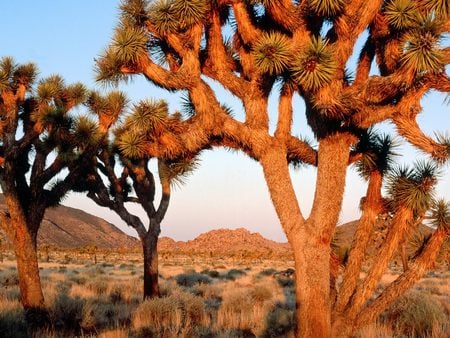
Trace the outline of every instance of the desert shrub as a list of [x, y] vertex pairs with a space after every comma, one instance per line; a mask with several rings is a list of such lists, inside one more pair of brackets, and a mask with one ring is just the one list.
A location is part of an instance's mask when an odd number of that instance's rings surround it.
[[243, 276], [246, 275], [246, 272], [242, 270], [238, 269], [230, 269], [224, 276], [224, 278], [228, 280], [233, 280], [233, 281], [238, 278]]
[[294, 313], [286, 304], [277, 303], [272, 310], [268, 314], [266, 321], [266, 328], [262, 336], [266, 338], [273, 337], [285, 337], [289, 335], [287, 334], [292, 334], [295, 328], [295, 324]]
[[258, 302], [263, 302], [272, 299], [273, 295], [272, 291], [266, 286], [264, 285], [255, 285], [250, 291], [250, 297], [253, 301]]
[[83, 308], [85, 301], [79, 298], [72, 298], [64, 293], [60, 293], [54, 300], [50, 312], [51, 320], [56, 329], [73, 330], [78, 330], [80, 327], [80, 323], [82, 319], [82, 314]]
[[187, 287], [191, 287], [197, 284], [209, 284], [213, 281], [207, 276], [203, 275], [204, 274], [193, 272], [195, 273], [183, 273], [176, 276], [175, 275], [175, 279], [178, 285]]
[[113, 285], [110, 290], [108, 298], [109, 298], [110, 302], [111, 302], [114, 304], [122, 302], [124, 299], [123, 292], [122, 288], [118, 285]]
[[68, 280], [76, 284], [81, 285], [85, 285], [87, 281], [87, 278], [83, 276], [75, 275], [71, 275]]
[[96, 280], [98, 281], [92, 281], [87, 284], [86, 287], [90, 290], [94, 292], [98, 295], [102, 295], [106, 293], [108, 288], [108, 284], [106, 281], [100, 280]]
[[369, 325], [360, 329], [356, 334], [355, 337], [358, 338], [390, 338], [394, 336], [393, 332], [391, 327], [378, 323], [374, 323], [376, 324]]
[[267, 268], [269, 269], [264, 269], [259, 272], [260, 275], [265, 276], [271, 276], [277, 272], [278, 271], [272, 268]]
[[100, 267], [106, 268], [110, 267], [114, 267], [114, 264], [105, 262], [104, 262], [100, 264]]
[[233, 289], [223, 293], [223, 302], [222, 303], [217, 313], [217, 321], [219, 326], [228, 329], [237, 329], [235, 328], [244, 329], [253, 328], [256, 324], [253, 317], [255, 304], [249, 295], [247, 289]]
[[220, 274], [218, 271], [214, 270], [205, 269], [200, 272], [201, 273], [208, 276], [212, 278], [217, 278], [221, 275]]
[[280, 286], [284, 288], [293, 287], [295, 285], [295, 281], [292, 278], [280, 276], [281, 277], [277, 277], [276, 280]]
[[430, 294], [416, 291], [410, 291], [401, 297], [387, 310], [383, 316], [384, 320], [395, 324], [394, 330], [400, 335], [415, 336], [423, 337], [432, 335], [433, 327], [449, 325], [448, 319], [445, 313], [445, 310], [441, 303], [434, 298]]
[[0, 275], [0, 285], [4, 287], [10, 287], [19, 285], [19, 281], [17, 273], [15, 270], [11, 270], [13, 271], [6, 271]]
[[112, 304], [108, 301], [103, 299], [89, 300], [84, 306], [82, 312], [82, 317], [81, 326], [85, 332], [97, 332], [98, 330], [110, 327], [130, 325], [130, 317], [131, 309], [125, 304]]
[[13, 332], [15, 337], [21, 338], [22, 337], [27, 338], [27, 328], [23, 311], [21, 307], [17, 303], [17, 307], [7, 306], [12, 304], [4, 304], [5, 300], [0, 300], [0, 337], [10, 337]]

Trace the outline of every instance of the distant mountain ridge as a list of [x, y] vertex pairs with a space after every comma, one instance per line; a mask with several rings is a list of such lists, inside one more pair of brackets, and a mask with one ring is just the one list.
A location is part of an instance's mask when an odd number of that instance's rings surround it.
[[[47, 209], [38, 234], [38, 245], [49, 245], [64, 249], [69, 249], [87, 246], [88, 245], [95, 245], [99, 248], [103, 249], [126, 248], [134, 248], [139, 244], [139, 240], [126, 234], [112, 224], [100, 218], [78, 209], [64, 206]], [[0, 193], [0, 210], [5, 210], [4, 197]], [[0, 239], [4, 242], [8, 242], [5, 235], [0, 228]]]

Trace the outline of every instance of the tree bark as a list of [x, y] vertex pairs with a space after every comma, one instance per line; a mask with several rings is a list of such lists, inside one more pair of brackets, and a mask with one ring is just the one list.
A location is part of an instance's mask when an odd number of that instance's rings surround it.
[[149, 231], [146, 236], [142, 240], [143, 251], [144, 261], [144, 299], [153, 298], [159, 296], [158, 270], [158, 257], [157, 246], [158, 236]]
[[32, 233], [28, 228], [25, 221], [17, 221], [13, 221], [15, 229], [15, 236], [13, 240], [15, 253], [17, 261], [17, 266], [19, 281], [19, 286], [21, 297], [21, 301], [24, 308], [27, 322], [30, 329], [38, 327], [42, 327], [48, 324], [48, 314], [45, 307], [44, 297], [42, 291], [39, 273], [37, 251], [37, 233]]

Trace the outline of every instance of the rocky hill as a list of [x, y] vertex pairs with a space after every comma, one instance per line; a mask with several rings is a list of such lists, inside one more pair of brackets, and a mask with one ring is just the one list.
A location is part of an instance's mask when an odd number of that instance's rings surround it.
[[[136, 247], [140, 241], [124, 233], [112, 224], [100, 218], [87, 213], [81, 210], [63, 206], [59, 206], [55, 208], [48, 209], [46, 213], [38, 235], [38, 245], [50, 245], [65, 249], [81, 247], [88, 245], [95, 245], [99, 248], [106, 249], [110, 249], [122, 247], [129, 248]], [[5, 210], [4, 199], [0, 194], [0, 210]], [[0, 228], [0, 238], [3, 243], [7, 241], [5, 235]]]
[[182, 241], [174, 241], [173, 239], [165, 237], [160, 238], [158, 248], [161, 253], [167, 252], [191, 254], [214, 255], [240, 256], [279, 257], [289, 257], [292, 255], [288, 243], [279, 243], [265, 238], [258, 233], [253, 233], [243, 228], [238, 229], [223, 229], [213, 230], [202, 234], [192, 240], [184, 242]]

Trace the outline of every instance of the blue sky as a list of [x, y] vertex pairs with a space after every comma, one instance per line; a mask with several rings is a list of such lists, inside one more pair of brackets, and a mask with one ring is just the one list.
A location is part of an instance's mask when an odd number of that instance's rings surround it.
[[[63, 76], [68, 83], [81, 81], [91, 88], [103, 89], [94, 80], [94, 60], [109, 42], [117, 17], [118, 0], [38, 0], [0, 1], [0, 12], [2, 16], [0, 23], [0, 56], [13, 56], [17, 62], [35, 62], [38, 66], [42, 77], [57, 73]], [[173, 192], [171, 205], [162, 226], [162, 235], [181, 240], [191, 239], [207, 230], [226, 227], [232, 228], [245, 227], [252, 231], [257, 231], [269, 238], [279, 241], [286, 240], [270, 200], [259, 164], [239, 153], [216, 149], [202, 154], [200, 167], [189, 179], [186, 185]], [[428, 94], [423, 101], [424, 112], [418, 120], [428, 134], [438, 131], [450, 133], [450, 107], [444, 104], [442, 95]], [[168, 101], [172, 111], [179, 107], [179, 97], [152, 86], [142, 78], [136, 78], [131, 84], [121, 87], [133, 101], [145, 98], [162, 98]], [[358, 216], [358, 203], [365, 190], [364, 183], [353, 170], [349, 169], [341, 222], [352, 220]], [[293, 181], [303, 212], [309, 212], [314, 191], [315, 171], [312, 167], [292, 172]], [[96, 205], [81, 194], [71, 194], [63, 203], [105, 218], [130, 234], [134, 234], [133, 229], [128, 228], [112, 213]], [[295, 100], [294, 135], [310, 135], [303, 114], [304, 109], [301, 100], [298, 96]], [[450, 176], [447, 165], [443, 170], [443, 179], [438, 189], [440, 195], [450, 198]], [[405, 145], [401, 151], [405, 156], [399, 162], [409, 162], [421, 156], [419, 152]], [[240, 103], [233, 101], [223, 90], [218, 89], [219, 100], [232, 105], [239, 116]], [[271, 95], [269, 109], [273, 111], [276, 106], [276, 95]], [[390, 132], [394, 129], [387, 123], [379, 128]]]

